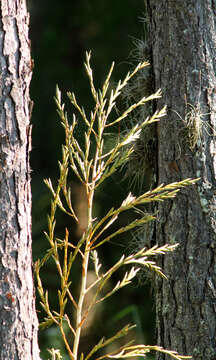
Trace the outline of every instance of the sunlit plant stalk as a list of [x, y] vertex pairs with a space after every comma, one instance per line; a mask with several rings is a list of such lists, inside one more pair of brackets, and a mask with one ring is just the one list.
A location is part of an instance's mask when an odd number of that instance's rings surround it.
[[[40, 327], [56, 324], [59, 328], [71, 360], [83, 359], [88, 360], [99, 350], [121, 337], [126, 335], [133, 327], [128, 325], [109, 338], [102, 338], [91, 350], [86, 356], [79, 347], [82, 327], [94, 305], [105, 300], [123, 287], [129, 284], [143, 266], [165, 277], [160, 267], [153, 261], [152, 257], [175, 250], [177, 245], [154, 246], [150, 249], [141, 249], [128, 256], [124, 255], [104, 273], [96, 249], [120, 234], [129, 231], [150, 221], [154, 220], [154, 216], [145, 213], [139, 218], [120, 228], [109, 235], [101, 237], [104, 233], [117, 219], [120, 213], [153, 201], [161, 201], [174, 198], [181, 187], [193, 184], [195, 180], [188, 179], [167, 185], [162, 184], [153, 190], [136, 197], [129, 193], [118, 209], [111, 208], [102, 219], [93, 219], [93, 212], [95, 192], [105, 179], [113, 174], [118, 168], [126, 163], [133, 151], [134, 143], [139, 137], [143, 128], [165, 116], [165, 108], [154, 113], [154, 115], [135, 125], [130, 130], [117, 140], [111, 151], [106, 151], [104, 144], [104, 136], [107, 130], [120, 122], [125, 118], [135, 109], [149, 101], [157, 99], [162, 96], [160, 90], [148, 97], [144, 97], [132, 105], [119, 116], [113, 120], [108, 119], [122, 90], [137, 72], [147, 66], [147, 62], [139, 63], [133, 71], [128, 73], [123, 81], [119, 81], [116, 87], [110, 90], [110, 80], [114, 65], [112, 64], [101, 90], [96, 90], [94, 85], [93, 74], [90, 64], [90, 51], [86, 56], [85, 68], [89, 79], [91, 92], [95, 105], [92, 112], [87, 116], [84, 108], [79, 105], [74, 94], [69, 92], [67, 95], [87, 128], [84, 132], [85, 146], [81, 146], [75, 136], [75, 130], [77, 126], [77, 120], [74, 114], [72, 124], [70, 124], [61, 99], [61, 94], [57, 86], [55, 99], [58, 113], [65, 131], [65, 144], [62, 148], [62, 160], [59, 164], [60, 173], [58, 182], [55, 189], [50, 179], [44, 181], [52, 193], [51, 210], [48, 219], [48, 231], [45, 235], [49, 242], [50, 247], [43, 259], [37, 261], [35, 265], [41, 304], [46, 314], [45, 320]], [[88, 206], [87, 227], [78, 243], [74, 246], [69, 235], [69, 230], [65, 229], [65, 239], [60, 239], [55, 236], [56, 212], [58, 207], [78, 222], [71, 200], [71, 194], [67, 179], [70, 168], [85, 188]], [[61, 287], [58, 291], [59, 305], [59, 312], [52, 311], [49, 305], [48, 292], [44, 290], [40, 277], [40, 270], [51, 256], [54, 260], [61, 282]], [[101, 355], [96, 359], [115, 358], [127, 358], [135, 356], [143, 356], [151, 350], [159, 351], [167, 354], [176, 359], [188, 359], [190, 356], [180, 356], [174, 351], [166, 350], [158, 346], [136, 345], [129, 343], [115, 351]], [[78, 300], [72, 294], [70, 277], [72, 270], [72, 266], [75, 260], [80, 260], [82, 265], [81, 283]], [[113, 288], [102, 295], [102, 291], [110, 278], [119, 268], [129, 264], [129, 269]], [[90, 256], [94, 264], [96, 279], [91, 285], [87, 285], [87, 278]], [[75, 324], [70, 320], [65, 310], [68, 301], [74, 309], [76, 314]], [[83, 310], [84, 297], [94, 288], [94, 295], [87, 309]], [[72, 346], [67, 339], [63, 325], [65, 320], [73, 336]], [[61, 355], [53, 349], [49, 351], [54, 358], [56, 352]], [[63, 257], [59, 256], [62, 251]]]

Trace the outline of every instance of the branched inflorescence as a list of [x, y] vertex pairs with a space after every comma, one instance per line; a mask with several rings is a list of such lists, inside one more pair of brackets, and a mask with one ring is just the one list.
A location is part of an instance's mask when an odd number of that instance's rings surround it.
[[[83, 147], [76, 138], [75, 130], [78, 125], [78, 121], [74, 114], [71, 124], [61, 99], [61, 94], [57, 86], [55, 99], [62, 126], [65, 131], [65, 143], [62, 147], [62, 159], [59, 163], [59, 179], [55, 188], [50, 179], [44, 180], [52, 195], [50, 215], [48, 217], [48, 230], [45, 234], [50, 247], [43, 259], [37, 261], [35, 267], [41, 304], [46, 314], [42, 327], [54, 324], [58, 326], [70, 358], [74, 360], [81, 359], [130, 358], [134, 356], [144, 356], [150, 351], [154, 350], [167, 354], [176, 359], [185, 359], [190, 357], [178, 355], [175, 351], [169, 351], [157, 346], [137, 345], [127, 344], [121, 347], [114, 352], [106, 352], [106, 346], [128, 333], [134, 326], [127, 325], [107, 339], [103, 338], [93, 347], [88, 354], [84, 354], [80, 348], [81, 331], [93, 307], [100, 303], [130, 283], [143, 266], [161, 276], [165, 277], [160, 267], [152, 260], [155, 256], [173, 251], [177, 245], [165, 245], [161, 247], [155, 246], [149, 249], [142, 248], [127, 256], [123, 254], [120, 259], [107, 270], [103, 272], [103, 267], [100, 261], [97, 250], [105, 243], [111, 244], [110, 240], [128, 231], [154, 220], [154, 216], [140, 212], [140, 216], [125, 226], [118, 229], [108, 235], [106, 231], [118, 218], [121, 213], [138, 207], [143, 204], [169, 199], [173, 199], [182, 187], [193, 184], [194, 180], [188, 179], [167, 185], [162, 184], [153, 190], [138, 196], [129, 193], [119, 207], [110, 209], [102, 219], [93, 219], [94, 196], [100, 185], [121, 166], [126, 163], [134, 150], [134, 143], [139, 137], [142, 129], [157, 121], [165, 115], [165, 107], [143, 121], [137, 123], [130, 129], [114, 144], [112, 149], [107, 151], [104, 145], [104, 137], [111, 128], [126, 118], [129, 114], [149, 101], [157, 99], [162, 95], [159, 89], [155, 94], [142, 98], [128, 107], [122, 114], [111, 120], [110, 115], [121, 92], [135, 74], [149, 64], [140, 62], [133, 71], [128, 73], [123, 81], [119, 81], [116, 87], [110, 90], [110, 80], [114, 65], [112, 64], [101, 90], [95, 88], [92, 69], [90, 65], [90, 53], [87, 53], [85, 67], [89, 79], [91, 92], [95, 105], [89, 116], [79, 104], [73, 92], [67, 94], [74, 108], [78, 111], [79, 121], [83, 121], [85, 127], [83, 135], [85, 142]], [[57, 207], [78, 222], [77, 216], [73, 208], [68, 176], [71, 169], [85, 188], [88, 206], [87, 227], [82, 236], [76, 245], [72, 242], [71, 235], [66, 227], [64, 239], [57, 238], [55, 232]], [[50, 309], [48, 292], [44, 288], [40, 278], [40, 270], [51, 257], [55, 263], [61, 285], [58, 291], [59, 311], [54, 311]], [[71, 293], [71, 275], [75, 261], [80, 262], [82, 267], [81, 283], [78, 297]], [[120, 268], [128, 265], [128, 269], [112, 289], [106, 287], [107, 282]], [[90, 285], [86, 282], [90, 262], [94, 264], [95, 279]], [[71, 320], [66, 310], [66, 304], [72, 307], [76, 318]], [[93, 295], [87, 308], [84, 308], [85, 297], [93, 290]], [[65, 332], [65, 322], [74, 340], [69, 342]], [[61, 358], [58, 350], [51, 349], [49, 353], [56, 354]], [[100, 349], [104, 350], [103, 355], [96, 355]]]

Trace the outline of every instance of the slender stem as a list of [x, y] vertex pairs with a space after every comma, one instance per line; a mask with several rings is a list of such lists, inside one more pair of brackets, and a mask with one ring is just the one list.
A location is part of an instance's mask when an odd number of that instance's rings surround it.
[[74, 359], [77, 360], [78, 350], [79, 343], [81, 331], [82, 321], [82, 313], [83, 303], [85, 295], [86, 286], [87, 280], [87, 275], [89, 256], [89, 251], [85, 251], [85, 253], [82, 266], [82, 281], [81, 285], [80, 294], [79, 300], [77, 308], [76, 330], [76, 334], [75, 336], [73, 349]]
[[[74, 360], [77, 360], [80, 339], [82, 324], [82, 316], [83, 304], [86, 292], [87, 282], [87, 277], [89, 258], [90, 253], [89, 250], [89, 240], [88, 242], [89, 237], [87, 235], [86, 239], [85, 250], [82, 263], [82, 275], [80, 293], [79, 299], [77, 307], [76, 318], [76, 328], [74, 341], [73, 350]], [[87, 232], [90, 229], [92, 221], [92, 206], [93, 196], [93, 192], [92, 190], [89, 194], [88, 209], [88, 228]]]
[[67, 349], [71, 360], [75, 359], [74, 358], [73, 354], [69, 345], [63, 329], [62, 323], [60, 324], [59, 325], [59, 326], [61, 333], [63, 339], [66, 347]]
[[[85, 243], [85, 249], [83, 258], [82, 263], [82, 275], [80, 292], [76, 315], [76, 334], [75, 334], [73, 350], [74, 360], [77, 360], [79, 344], [81, 334], [81, 330], [84, 319], [82, 318], [83, 308], [83, 304], [86, 293], [87, 285], [87, 277], [89, 260], [90, 252], [90, 236], [89, 236], [92, 225], [92, 218], [93, 202], [95, 186], [97, 169], [101, 147], [102, 136], [104, 127], [100, 122], [98, 125], [98, 140], [94, 160], [92, 172], [92, 183], [90, 189], [88, 183], [90, 179], [86, 178], [86, 191], [88, 202], [88, 225]], [[87, 160], [87, 156], [86, 154], [86, 162]]]

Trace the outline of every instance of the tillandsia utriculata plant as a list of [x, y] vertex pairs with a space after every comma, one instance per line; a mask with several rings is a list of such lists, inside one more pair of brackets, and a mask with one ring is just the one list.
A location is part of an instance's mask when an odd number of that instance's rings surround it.
[[[55, 101], [62, 125], [65, 131], [65, 143], [62, 148], [62, 160], [59, 164], [60, 174], [55, 188], [50, 179], [44, 181], [52, 193], [51, 210], [48, 219], [48, 230], [45, 234], [50, 246], [46, 254], [42, 259], [37, 261], [35, 267], [41, 304], [46, 314], [44, 321], [40, 326], [58, 325], [70, 359], [75, 360], [79, 359], [86, 360], [90, 359], [129, 358], [136, 356], [144, 357], [149, 352], [153, 350], [167, 354], [176, 359], [187, 359], [191, 357], [178, 355], [176, 351], [166, 350], [158, 346], [138, 345], [127, 343], [116, 350], [106, 353], [106, 346], [128, 333], [133, 326], [127, 325], [108, 338], [102, 337], [100, 341], [92, 347], [89, 353], [84, 354], [80, 346], [80, 339], [83, 326], [93, 307], [102, 302], [125, 286], [129, 284], [139, 271], [143, 267], [155, 272], [160, 276], [165, 277], [161, 268], [151, 259], [155, 256], [173, 251], [177, 245], [165, 245], [161, 247], [155, 246], [149, 249], [144, 248], [129, 255], [123, 254], [120, 259], [107, 270], [103, 272], [97, 251], [103, 244], [108, 243], [112, 246], [110, 240], [121, 234], [154, 220], [154, 216], [140, 212], [140, 217], [106, 236], [106, 231], [118, 218], [121, 213], [147, 203], [155, 201], [161, 201], [174, 198], [181, 187], [193, 184], [194, 180], [188, 179], [167, 185], [162, 184], [153, 190], [135, 197], [130, 192], [118, 208], [111, 208], [103, 218], [99, 219], [93, 218], [95, 192], [103, 182], [127, 162], [133, 151], [134, 142], [139, 136], [142, 129], [165, 115], [165, 108], [154, 113], [154, 115], [137, 124], [117, 139], [111, 150], [107, 150], [104, 144], [104, 136], [111, 127], [119, 123], [135, 109], [143, 105], [147, 102], [159, 98], [161, 94], [160, 90], [148, 97], [144, 97], [129, 107], [119, 116], [110, 120], [110, 115], [122, 90], [138, 71], [148, 65], [147, 62], [139, 63], [133, 71], [128, 73], [123, 81], [119, 81], [114, 89], [109, 89], [111, 76], [114, 66], [113, 62], [101, 90], [96, 90], [93, 79], [93, 73], [90, 64], [91, 53], [86, 53], [86, 59], [85, 68], [89, 79], [91, 92], [95, 104], [92, 112], [88, 117], [84, 109], [79, 105], [74, 94], [69, 92], [68, 96], [72, 104], [78, 112], [80, 121], [85, 125], [83, 135], [85, 142], [83, 148], [75, 137], [75, 128], [79, 125], [74, 114], [72, 124], [70, 124], [61, 99], [61, 94], [57, 86]], [[65, 228], [65, 235], [63, 239], [57, 238], [55, 234], [56, 214], [57, 207], [78, 222], [77, 216], [72, 205], [70, 187], [68, 183], [69, 170], [73, 172], [84, 186], [88, 204], [87, 227], [77, 244], [73, 244], [69, 230]], [[40, 277], [40, 270], [51, 257], [54, 261], [60, 280], [61, 287], [58, 291], [59, 311], [51, 311], [49, 304], [48, 293], [43, 287]], [[78, 297], [74, 295], [71, 290], [73, 265], [76, 261], [80, 261], [82, 270], [81, 281]], [[111, 290], [106, 288], [107, 281], [124, 265], [129, 265], [128, 270]], [[93, 262], [96, 279], [88, 286], [87, 281], [88, 269]], [[87, 309], [84, 309], [84, 301], [90, 290], [95, 290]], [[71, 306], [75, 314], [74, 319], [69, 318], [66, 309], [66, 303]], [[68, 340], [64, 326], [65, 322], [70, 330], [72, 339]], [[59, 350], [53, 350], [49, 353], [57, 352], [60, 359]]]

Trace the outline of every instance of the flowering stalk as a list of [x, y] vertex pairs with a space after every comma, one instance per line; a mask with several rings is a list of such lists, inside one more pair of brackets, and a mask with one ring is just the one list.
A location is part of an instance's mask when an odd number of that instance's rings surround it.
[[[130, 284], [142, 267], [149, 269], [166, 278], [161, 269], [152, 259], [158, 255], [173, 251], [177, 245], [165, 245], [161, 247], [155, 246], [150, 249], [141, 249], [128, 256], [122, 255], [120, 259], [105, 272], [102, 272], [102, 265], [96, 250], [105, 243], [110, 243], [111, 239], [153, 220], [154, 216], [141, 212], [142, 215], [125, 226], [102, 238], [103, 233], [118, 219], [119, 214], [153, 201], [163, 201], [167, 199], [173, 199], [181, 188], [195, 183], [195, 180], [188, 179], [167, 185], [160, 184], [156, 189], [136, 197], [130, 192], [118, 208], [111, 208], [102, 219], [93, 219], [94, 196], [99, 186], [121, 166], [127, 162], [134, 150], [134, 144], [140, 136], [143, 128], [157, 121], [165, 115], [165, 107], [140, 123], [136, 124], [118, 140], [111, 150], [107, 151], [104, 145], [106, 131], [123, 120], [134, 110], [149, 101], [157, 99], [161, 96], [160, 90], [151, 96], [145, 97], [133, 104], [114, 120], [110, 121], [109, 117], [122, 90], [136, 73], [149, 64], [145, 62], [138, 64], [134, 70], [128, 73], [123, 81], [119, 81], [116, 87], [108, 93], [114, 63], [112, 64], [101, 90], [96, 90], [90, 63], [91, 54], [87, 52], [85, 67], [89, 80], [91, 93], [95, 104], [89, 116], [87, 116], [84, 108], [79, 105], [74, 93], [68, 93], [68, 97], [84, 123], [85, 129], [83, 136], [85, 140], [85, 146], [81, 146], [75, 136], [75, 130], [77, 126], [77, 120], [74, 114], [72, 124], [70, 124], [61, 99], [61, 94], [57, 86], [55, 99], [62, 126], [65, 131], [65, 143], [62, 148], [62, 160], [59, 164], [60, 175], [55, 189], [50, 179], [44, 181], [51, 192], [52, 197], [50, 214], [48, 218], [48, 231], [45, 235], [49, 242], [50, 248], [42, 260], [36, 262], [35, 267], [41, 304], [46, 314], [45, 320], [40, 326], [45, 327], [54, 324], [59, 327], [62, 337], [71, 360], [75, 360], [79, 357], [83, 360], [87, 360], [100, 350], [128, 333], [134, 327], [128, 325], [107, 339], [103, 338], [85, 356], [80, 348], [80, 342], [82, 327], [94, 305], [104, 301], [122, 288]], [[77, 244], [73, 244], [68, 228], [66, 229], [64, 239], [57, 238], [55, 234], [56, 214], [57, 207], [78, 222], [78, 218], [72, 206], [70, 188], [68, 184], [68, 174], [71, 169], [83, 185], [85, 189], [88, 206], [87, 215], [87, 227]], [[59, 312], [51, 311], [49, 304], [48, 292], [44, 290], [40, 277], [40, 270], [51, 257], [54, 261], [61, 281], [61, 287], [58, 291], [59, 305]], [[175, 351], [166, 350], [156, 346], [126, 344], [113, 353], [107, 353], [97, 358], [128, 358], [134, 356], [144, 356], [149, 350], [156, 350], [167, 354], [176, 359], [186, 359], [190, 357], [178, 355]], [[82, 268], [81, 284], [77, 299], [71, 292], [71, 284], [69, 280], [75, 261], [80, 261]], [[123, 266], [129, 266], [129, 269], [110, 291], [104, 290], [108, 280]], [[91, 258], [94, 265], [96, 279], [91, 285], [87, 285], [87, 275]], [[72, 306], [75, 313], [74, 324], [65, 310], [67, 302]], [[84, 299], [90, 290], [95, 292], [88, 307], [84, 311]], [[68, 340], [63, 325], [65, 320], [73, 338], [72, 344]], [[51, 349], [50, 354], [60, 354], [57, 350]], [[59, 256], [62, 251], [63, 257]]]

